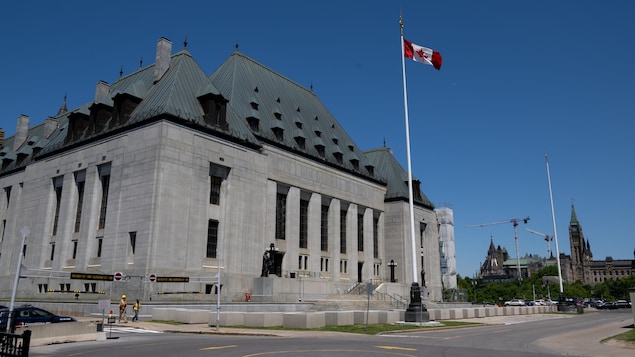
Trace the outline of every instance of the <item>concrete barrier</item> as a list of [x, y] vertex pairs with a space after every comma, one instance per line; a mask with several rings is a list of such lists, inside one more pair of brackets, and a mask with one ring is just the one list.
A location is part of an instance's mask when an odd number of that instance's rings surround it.
[[354, 325], [354, 315], [353, 311], [325, 311], [325, 322], [326, 326], [337, 326]]
[[295, 328], [299, 329], [316, 328], [325, 327], [325, 316], [324, 312], [307, 312], [303, 313], [287, 313], [283, 314], [283, 328]]
[[256, 327], [262, 327], [283, 326], [283, 318], [282, 314], [278, 313], [261, 313], [252, 312], [248, 313], [245, 313], [243, 318], [245, 326]]
[[398, 321], [400, 321], [401, 316], [400, 311], [396, 310], [392, 310], [384, 311], [380, 310], [379, 312], [378, 310], [378, 323], [388, 324], [392, 324]]
[[181, 323], [192, 324], [203, 323], [207, 323], [209, 319], [208, 315], [210, 312], [209, 310], [183, 309], [179, 309], [174, 311], [174, 317], [173, 321]]
[[154, 320], [165, 321], [176, 321], [176, 312], [179, 311], [186, 311], [186, 309], [178, 308], [154, 308], [152, 312], [152, 319]]
[[[239, 326], [244, 325], [244, 317], [245, 313], [241, 312], [220, 312], [219, 317], [218, 315], [219, 320], [218, 322], [220, 326]], [[208, 312], [208, 326], [216, 326], [217, 320], [216, 322], [217, 316], [216, 312]]]
[[30, 325], [16, 328], [16, 334], [22, 334], [24, 330], [31, 330], [31, 337], [30, 346], [38, 346], [71, 342], [88, 341], [93, 341], [97, 340], [99, 334], [97, 331], [97, 321], [83, 322], [67, 322], [36, 325]]
[[354, 316], [354, 323], [357, 324], [377, 324], [378, 322], [378, 311], [376, 310], [365, 311], [363, 310], [355, 310], [354, 312], [353, 310]]

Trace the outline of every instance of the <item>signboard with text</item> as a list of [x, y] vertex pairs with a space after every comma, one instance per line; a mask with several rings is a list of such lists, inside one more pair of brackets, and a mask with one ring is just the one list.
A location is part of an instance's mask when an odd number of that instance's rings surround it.
[[71, 273], [70, 278], [72, 279], [91, 280], [112, 281], [113, 279], [113, 275], [103, 274], [78, 273], [72, 272]]
[[189, 282], [189, 277], [163, 277], [157, 276], [156, 278], [156, 282], [161, 283], [185, 283]]

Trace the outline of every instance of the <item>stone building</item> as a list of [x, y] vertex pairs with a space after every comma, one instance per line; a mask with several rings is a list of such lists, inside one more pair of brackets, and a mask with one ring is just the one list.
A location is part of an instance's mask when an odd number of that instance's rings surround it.
[[[620, 279], [635, 273], [635, 259], [615, 259], [609, 256], [602, 260], [593, 260], [593, 255], [589, 240], [585, 239], [582, 227], [578, 219], [574, 206], [572, 204], [571, 209], [571, 216], [569, 228], [569, 235], [571, 250], [571, 255], [560, 254], [561, 268], [563, 279], [569, 282], [574, 282], [579, 281], [587, 285], [594, 285], [601, 282]], [[635, 258], [635, 250], [633, 253]]]
[[[438, 222], [434, 207], [415, 180], [415, 222], [424, 257], [413, 263], [410, 241], [407, 184], [403, 169], [386, 148], [364, 153], [312, 91], [236, 51], [210, 75], [206, 74], [186, 48], [172, 55], [172, 43], [164, 37], [157, 42], [156, 62], [115, 80], [112, 84], [99, 80], [93, 101], [67, 110], [66, 98], [58, 113], [31, 127], [29, 116], [19, 115], [15, 136], [3, 138], [0, 150], [0, 220], [0, 296], [9, 297], [19, 254], [24, 256], [18, 297], [30, 297], [79, 291], [82, 295], [103, 293], [113, 298], [120, 294], [155, 300], [183, 299], [209, 301], [220, 275], [221, 296], [224, 301], [243, 301], [246, 293], [263, 301], [291, 301], [346, 293], [362, 282], [372, 282], [376, 288], [406, 296], [413, 281], [412, 264], [423, 274], [429, 300], [441, 300], [442, 288]], [[390, 260], [396, 262], [397, 283], [388, 282]], [[22, 227], [30, 229], [24, 246], [20, 246]]]

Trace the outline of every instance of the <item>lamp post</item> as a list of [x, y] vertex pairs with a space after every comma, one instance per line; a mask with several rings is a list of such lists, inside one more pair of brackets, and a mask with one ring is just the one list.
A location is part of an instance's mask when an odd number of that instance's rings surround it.
[[23, 256], [23, 251], [26, 237], [30, 234], [30, 229], [26, 226], [21, 229], [22, 239], [19, 252], [18, 261], [16, 269], [16, 273], [14, 281], [13, 289], [10, 302], [6, 331], [8, 333], [11, 331], [12, 319], [16, 294], [19, 280], [20, 276]]

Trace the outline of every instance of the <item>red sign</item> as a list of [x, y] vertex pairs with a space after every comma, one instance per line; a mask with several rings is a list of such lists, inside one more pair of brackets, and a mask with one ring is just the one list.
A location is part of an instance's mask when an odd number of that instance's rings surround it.
[[114, 275], [114, 280], [117, 281], [121, 281], [123, 276], [124, 275], [120, 272], [116, 272]]
[[149, 277], [150, 282], [155, 282], [156, 280], [156, 275], [154, 274], [150, 274]]

